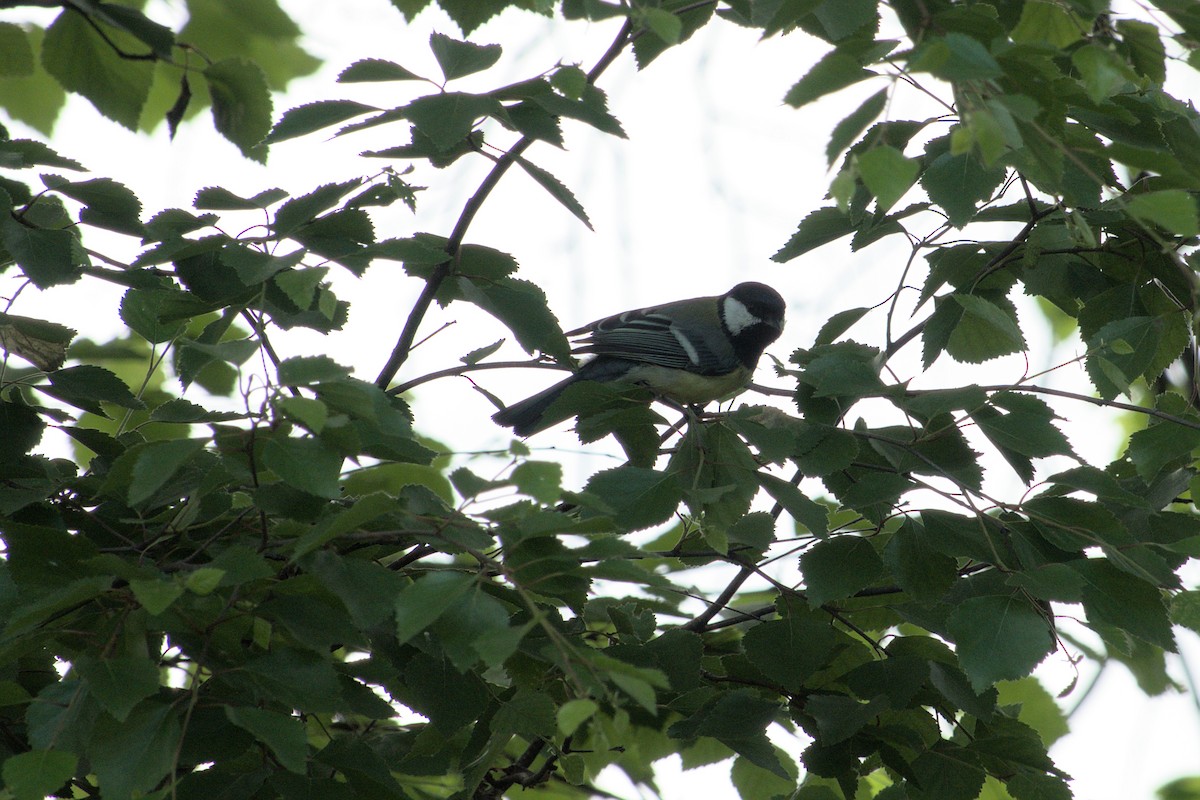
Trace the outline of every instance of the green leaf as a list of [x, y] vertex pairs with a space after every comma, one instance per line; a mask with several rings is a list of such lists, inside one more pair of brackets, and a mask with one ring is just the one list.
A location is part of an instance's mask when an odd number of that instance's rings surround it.
[[118, 721], [125, 721], [134, 707], [142, 700], [157, 693], [160, 685], [160, 672], [158, 664], [146, 658], [127, 656], [101, 659], [85, 657], [75, 663], [74, 668], [86, 684], [91, 695]]
[[130, 33], [150, 48], [154, 55], [163, 59], [170, 59], [175, 43], [175, 38], [171, 29], [149, 19], [140, 10], [119, 5], [115, 3], [104, 3], [101, 7], [99, 16], [106, 22]]
[[1160, 590], [1146, 581], [1124, 572], [1104, 559], [1093, 559], [1070, 561], [1070, 566], [1082, 576], [1085, 582], [1082, 592], [1083, 603], [1089, 622], [1115, 626], [1151, 645], [1176, 653], [1176, 644]]
[[861, 104], [859, 108], [843, 119], [834, 127], [826, 150], [827, 164], [831, 166], [840, 154], [850, 146], [885, 109], [891, 90], [886, 88], [877, 92]]
[[553, 462], [524, 461], [513, 470], [512, 480], [519, 491], [545, 504], [555, 503], [559, 500], [562, 489], [563, 468], [561, 464]]
[[56, 176], [42, 176], [49, 188], [80, 202], [85, 205], [80, 214], [80, 221], [90, 225], [134, 236], [142, 236], [146, 230], [140, 221], [141, 202], [133, 192], [125, 186], [110, 179], [104, 178], [74, 182], [66, 181]]
[[396, 596], [394, 604], [397, 642], [403, 644], [436, 622], [448, 609], [455, 599], [467, 593], [476, 583], [474, 576], [457, 572], [439, 571], [424, 575], [405, 588]]
[[946, 211], [948, 220], [953, 225], [960, 228], [974, 217], [979, 202], [989, 199], [1007, 175], [1007, 168], [1001, 165], [986, 168], [973, 153], [954, 154], [943, 152], [932, 160], [921, 174], [920, 180], [930, 199]]
[[306, 104], [288, 110], [272, 128], [264, 141], [265, 144], [272, 144], [289, 139], [298, 137], [367, 113], [380, 111], [375, 107], [348, 100], [326, 100]]
[[196, 439], [176, 439], [149, 443], [138, 451], [133, 466], [127, 497], [131, 506], [139, 506], [169, 481], [193, 456], [204, 448], [206, 440]]
[[814, 340], [814, 346], [834, 343], [838, 338], [872, 310], [865, 307], [860, 307], [839, 312], [830, 317], [822, 326]]
[[1190, 590], [1177, 593], [1171, 600], [1170, 609], [1170, 620], [1175, 624], [1183, 626], [1195, 632], [1200, 633], [1200, 590]]
[[827, 54], [811, 68], [809, 72], [790, 88], [784, 98], [784, 102], [796, 108], [801, 107], [827, 94], [832, 93], [866, 79], [874, 77], [876, 73], [866, 70], [857, 59], [840, 50], [833, 50]]
[[755, 667], [770, 679], [793, 691], [802, 691], [806, 681], [830, 662], [839, 650], [838, 634], [823, 619], [802, 609], [790, 613], [781, 620], [773, 620], [756, 625], [747, 631], [743, 643], [745, 653]]
[[506, 567], [511, 570], [514, 583], [526, 590], [550, 597], [562, 599], [571, 608], [577, 612], [584, 608], [591, 580], [582, 570], [577, 557], [556, 537], [544, 535], [532, 535], [515, 542], [508, 536], [502, 537], [506, 553]]
[[1150, 503], [1145, 496], [1125, 489], [1112, 474], [1091, 466], [1080, 466], [1049, 476], [1046, 480], [1049, 484], [1064, 486], [1094, 494], [1101, 502], [1112, 503], [1139, 508], [1149, 509]]
[[1057, 417], [1048, 406], [1039, 399], [1011, 393], [993, 395], [992, 403], [1009, 411], [1002, 415], [994, 406], [984, 406], [968, 412], [986, 437], [999, 449], [1001, 454], [1026, 483], [1032, 481], [1034, 474], [1031, 459], [1057, 455], [1074, 455], [1070, 445], [1063, 434], [1051, 421]]
[[149, 93], [153, 74], [153, 62], [146, 60], [124, 58], [116, 51], [133, 52], [144, 51], [144, 46], [133, 36], [92, 17], [90, 21], [85, 12], [67, 9], [47, 28], [42, 47], [42, 65], [66, 90], [80, 94], [91, 102], [100, 113], [131, 130], [137, 129], [143, 106]]
[[890, 652], [886, 659], [867, 662], [845, 674], [846, 684], [856, 697], [864, 699], [880, 697], [888, 700], [894, 708], [906, 708], [917, 695], [925, 689], [930, 679], [930, 664], [926, 659], [928, 655], [921, 657]]
[[158, 616], [170, 607], [183, 593], [183, 587], [176, 581], [152, 579], [134, 579], [130, 581], [130, 586], [139, 604], [152, 616]]
[[274, 642], [271, 652], [249, 658], [242, 665], [245, 676], [251, 680], [256, 691], [263, 697], [286, 706], [311, 712], [334, 711], [342, 702], [341, 682], [327, 655], [322, 657], [314, 653]]
[[287, 193], [278, 189], [268, 190], [260, 193], [251, 198], [243, 198], [222, 187], [207, 187], [199, 190], [196, 194], [193, 204], [196, 209], [223, 210], [249, 210], [264, 209], [276, 202], [287, 197]]
[[20, 25], [4, 21], [0, 26], [0, 76], [6, 77], [32, 75], [35, 67], [34, 54], [28, 34]]
[[906, 157], [894, 147], [882, 145], [877, 146], [858, 156], [856, 161], [860, 175], [865, 186], [877, 199], [877, 209], [881, 213], [889, 209], [910, 189], [917, 177], [920, 167], [917, 161]]
[[931, 748], [918, 756], [910, 765], [918, 784], [921, 788], [923, 800], [959, 800], [978, 797], [987, 775], [977, 762], [977, 758], [963, 747], [944, 741], [940, 741]]
[[959, 603], [947, 620], [948, 629], [956, 645], [959, 661], [970, 679], [973, 690], [979, 692], [1000, 680], [1024, 678], [1057, 646], [1050, 621], [1021, 594], [1003, 596], [991, 595], [969, 598]]
[[677, 475], [684, 489], [684, 499], [692, 513], [702, 520], [704, 533], [716, 549], [723, 551], [727, 546], [726, 533], [729, 526], [740, 520], [749, 509], [751, 502], [759, 487], [757, 476], [758, 465], [745, 442], [726, 425], [691, 427], [669, 462], [667, 471]]
[[265, 161], [265, 151], [258, 147], [271, 129], [272, 102], [265, 75], [257, 64], [242, 58], [228, 58], [209, 65], [204, 71], [212, 100], [212, 113], [216, 129], [238, 147], [244, 156], [260, 161]]
[[16, 800], [40, 800], [58, 792], [74, 774], [77, 761], [75, 754], [61, 751], [37, 749], [9, 756], [3, 763], [3, 781], [6, 788]]
[[998, 445], [1032, 457], [1045, 457], [1053, 455], [1071, 455], [1073, 451], [1064, 434], [1051, 422], [1058, 417], [1047, 404], [1039, 399], [1014, 392], [996, 393], [990, 399], [992, 406], [1008, 412], [1000, 416], [982, 414], [980, 409], [976, 409], [973, 417], [988, 438]]
[[436, 32], [430, 35], [430, 47], [446, 81], [448, 81], [488, 69], [498, 61], [502, 53], [501, 45], [479, 45], [466, 41], [457, 40]]
[[285, 271], [275, 276], [274, 282], [298, 308], [308, 308], [312, 303], [318, 290], [329, 271], [327, 267], [314, 267]]
[[79, 162], [63, 157], [43, 143], [25, 139], [0, 140], [0, 165], [12, 169], [21, 169], [39, 165], [43, 165], [79, 171], [86, 171]]
[[[951, 320], [952, 327], [946, 345], [946, 351], [956, 360], [966, 363], [980, 363], [995, 358], [1024, 350], [1027, 345], [1013, 313], [979, 296], [955, 293], [939, 299], [938, 306], [935, 316]], [[931, 332], [928, 328], [925, 333], [926, 341], [926, 364], [931, 363], [930, 352]], [[936, 359], [936, 350], [932, 355]]]
[[854, 509], [869, 519], [879, 524], [886, 518], [891, 516], [901, 495], [915, 486], [909, 477], [898, 474], [874, 471], [855, 475], [852, 480], [838, 480], [838, 476], [832, 475], [825, 478], [826, 485], [831, 488], [842, 505], [849, 509]]
[[825, 507], [804, 495], [796, 485], [763, 471], [756, 472], [756, 477], [766, 491], [793, 519], [796, 523], [818, 537], [826, 537], [828, 530], [828, 512]]
[[796, 789], [799, 775], [798, 770], [792, 758], [779, 747], [775, 747], [775, 755], [788, 777], [783, 779], [773, 771], [761, 768], [748, 759], [740, 756], [734, 759], [730, 772], [730, 780], [742, 800], [770, 800], [775, 797], [791, 797]]
[[982, 80], [998, 77], [1004, 73], [998, 62], [980, 41], [963, 33], [951, 32], [940, 38], [931, 38], [911, 62], [910, 69], [920, 72], [929, 72], [941, 79], [952, 82]]
[[363, 183], [361, 177], [343, 182], [323, 184], [308, 194], [290, 199], [277, 210], [272, 226], [278, 236], [282, 236], [291, 234], [305, 225], [312, 223], [319, 215], [333, 207], [344, 197]]
[[857, 228], [849, 215], [835, 207], [828, 207], [818, 209], [808, 214], [801, 222], [796, 231], [784, 246], [771, 257], [774, 262], [785, 263], [823, 245], [855, 232]]
[[501, 664], [515, 652], [529, 627], [509, 627], [510, 608], [492, 597], [479, 585], [465, 594], [458, 596], [435, 624], [432, 635], [437, 637], [454, 666], [461, 670], [469, 670], [481, 661], [490, 666]]
[[756, 765], [787, 780], [788, 775], [765, 734], [765, 729], [779, 711], [777, 703], [765, 699], [745, 688], [721, 693], [717, 698], [708, 702], [690, 717], [674, 724], [667, 730], [671, 737], [687, 739], [709, 736], [721, 742]]
[[800, 565], [805, 581], [807, 600], [812, 607], [818, 607], [830, 602], [847, 598], [870, 585], [880, 578], [884, 572], [883, 562], [869, 539], [853, 535], [840, 535], [817, 543], [801, 556]]
[[929, 543], [923, 529], [911, 518], [906, 518], [904, 522], [888, 541], [883, 550], [883, 561], [902, 589], [920, 603], [931, 604], [942, 598], [951, 589], [958, 577], [956, 560], [935, 550]]
[[556, 727], [555, 716], [555, 705], [551, 697], [543, 692], [528, 688], [521, 688], [506, 702], [501, 705], [491, 723], [491, 729], [495, 732], [515, 734], [529, 739], [553, 736]]
[[1062, 50], [1080, 40], [1089, 29], [1089, 23], [1064, 6], [1042, 0], [1028, 0], [1022, 5], [1020, 19], [1010, 35], [1013, 41], [1021, 44], [1044, 45], [1058, 50]]
[[129, 409], [144, 409], [146, 404], [134, 396], [127, 385], [111, 371], [94, 365], [82, 365], [60, 369], [48, 375], [49, 387], [40, 387], [44, 392], [77, 407], [106, 417], [100, 402], [107, 402]]
[[[651, 36], [639, 35], [633, 38], [633, 53], [639, 69], [644, 69], [655, 59], [669, 48], [687, 40], [697, 31], [709, 22], [714, 12], [714, 4], [689, 3], [684, 0], [667, 0], [653, 5], [645, 5], [640, 8], [644, 15], [644, 23], [655, 35]], [[679, 21], [678, 30], [675, 23], [666, 17], [667, 12]]]
[[1174, 234], [1186, 237], [1200, 235], [1200, 220], [1198, 216], [1196, 200], [1191, 194], [1181, 189], [1165, 190], [1133, 195], [1127, 200], [1126, 208], [1133, 217], [1147, 224], [1159, 226]]
[[562, 361], [569, 360], [570, 348], [553, 313], [549, 310], [544, 290], [530, 282], [507, 277], [496, 280], [474, 280], [461, 276], [454, 280], [464, 299], [478, 306], [505, 324], [513, 333], [519, 344], [528, 352], [540, 351]]
[[1139, 20], [1127, 19], [1118, 19], [1116, 23], [1116, 28], [1122, 39], [1134, 69], [1160, 86], [1166, 79], [1166, 54], [1159, 26]]
[[1088, 96], [1094, 103], [1099, 104], [1120, 91], [1130, 82], [1136, 82], [1136, 76], [1125, 62], [1114, 52], [1107, 47], [1096, 43], [1091, 43], [1077, 49], [1071, 54], [1071, 61], [1082, 77], [1082, 84]]
[[888, 704], [886, 698], [879, 697], [865, 703], [854, 698], [843, 695], [829, 694], [831, 695], [815, 695], [807, 700], [805, 710], [813, 715], [817, 728], [821, 746], [835, 745], [848, 739], [878, 717], [882, 711], [886, 710]]
[[342, 600], [355, 623], [364, 629], [374, 627], [390, 620], [394, 612], [394, 600], [407, 582], [399, 574], [370, 560], [340, 556], [327, 548], [314, 553], [312, 569], [326, 588]]
[[55, 285], [74, 283], [82, 275], [80, 268], [86, 261], [79, 249], [78, 241], [70, 230], [31, 227], [21, 223], [13, 216], [5, 195], [0, 191], [0, 242], [34, 285], [43, 290]]
[[444, 92], [418, 98], [403, 108], [403, 115], [412, 122], [416, 130], [428, 138], [439, 151], [448, 151], [466, 140], [473, 130], [478, 120], [490, 116], [504, 117], [504, 109], [493, 97], [457, 92]]
[[1035, 677], [1027, 677], [1016, 681], [1002, 681], [996, 685], [998, 692], [997, 704], [1002, 707], [1019, 706], [1017, 719], [1037, 732], [1044, 745], [1048, 747], [1070, 732], [1067, 718], [1055, 700]]
[[262, 454], [264, 464], [273, 471], [287, 484], [301, 491], [327, 499], [337, 499], [340, 495], [339, 484], [343, 456], [317, 438], [272, 438], [264, 447]]
[[642, 15], [645, 26], [667, 45], [676, 45], [681, 41], [683, 33], [683, 23], [679, 16], [663, 8], [646, 7]]
[[523, 157], [518, 156], [517, 161], [527, 173], [553, 197], [582, 222], [591, 231], [592, 226], [586, 212], [573, 193], [554, 176], [545, 170], [533, 164]]
[[593, 494], [613, 510], [615, 522], [624, 530], [636, 530], [646, 528], [666, 521], [675, 513], [682, 499], [682, 490], [677, 477], [673, 474], [639, 467], [623, 466], [594, 473], [584, 490]]
[[375, 57], [354, 62], [338, 75], [337, 82], [342, 83], [392, 81], [411, 80], [421, 80], [420, 76], [393, 62]]
[[328, 419], [328, 410], [324, 403], [316, 399], [301, 397], [287, 397], [279, 400], [277, 406], [284, 415], [299, 422], [312, 433], [317, 434], [321, 433]]
[[150, 792], [172, 769], [182, 734], [179, 713], [173, 706], [155, 702], [143, 702], [136, 707], [125, 720], [119, 722], [110, 716], [101, 714], [92, 729], [87, 751], [92, 771], [96, 774], [106, 797], [128, 798], [135, 792]]
[[247, 731], [268, 747], [285, 769], [298, 774], [305, 774], [308, 750], [307, 737], [303, 723], [293, 716], [257, 708], [227, 705], [224, 710], [230, 722]]
[[184, 580], [184, 588], [196, 595], [201, 597], [209, 595], [220, 586], [225, 577], [225, 571], [215, 567], [200, 567], [191, 571]]
[[878, 375], [877, 350], [851, 341], [845, 341], [827, 345], [817, 346], [803, 353], [804, 370], [800, 377], [801, 382], [813, 388], [814, 397], [860, 397], [882, 393], [884, 386]]
[[[481, 719], [490, 699], [488, 688], [474, 673], [461, 674], [442, 659], [421, 653], [409, 660], [403, 674], [406, 698], [406, 704], [425, 715], [440, 736], [449, 736], [464, 726]], [[388, 775], [387, 765], [383, 765], [383, 774]], [[362, 759], [356, 759], [349, 766], [359, 763]], [[399, 791], [393, 796], [403, 796]]]
[[551, 85], [560, 92], [570, 98], [578, 100], [583, 97], [588, 85], [587, 75], [579, 66], [569, 65], [562, 65], [551, 76]]
[[1074, 795], [1064, 779], [1057, 775], [1041, 774], [1029, 772], [1022, 772], [1014, 775], [1006, 782], [1005, 786], [1009, 794], [1016, 800], [1073, 800]]
[[353, 368], [341, 366], [327, 356], [299, 356], [286, 359], [279, 364], [277, 377], [282, 386], [310, 386], [325, 382], [336, 381], [349, 377]]
[[[0, 75], [0, 107], [6, 111], [10, 119], [25, 123], [47, 137], [52, 134], [55, 122], [66, 100], [66, 93], [58, 82], [42, 68], [39, 54], [44, 37], [44, 31], [35, 25], [20, 30], [22, 42], [13, 42], [13, 68], [20, 70], [23, 59], [21, 50], [28, 47], [33, 61], [29, 73]], [[10, 156], [21, 150], [34, 149], [53, 152], [43, 145], [25, 140], [9, 140], [0, 143], [0, 163], [5, 163]], [[2, 45], [0, 50], [6, 50], [9, 45]]]
[[218, 360], [237, 365], [241, 365], [255, 354], [262, 344], [255, 338], [222, 341], [214, 344], [182, 338], [178, 343], [179, 354], [194, 356], [199, 353], [206, 357], [205, 362]]
[[560, 733], [565, 736], [570, 736], [585, 722], [593, 717], [599, 708], [597, 702], [587, 699], [572, 699], [559, 706], [556, 712], [557, 726]]
[[503, 344], [506, 340], [502, 338], [488, 345], [473, 350], [460, 358], [463, 363], [469, 365], [475, 365], [482, 362], [497, 351]]
[[[1088, 348], [1087, 371], [1095, 386], [1102, 396], [1109, 398], [1128, 391], [1131, 384], [1144, 376], [1150, 378], [1156, 377], [1179, 353], [1178, 345], [1186, 340], [1183, 329], [1178, 323], [1182, 321], [1179, 314], [1171, 312], [1165, 315], [1118, 318], [1106, 324], [1087, 339]], [[1089, 310], [1084, 307], [1085, 320], [1091, 317]]]
[[1043, 536], [1047, 537], [1059, 548], [1070, 551], [1077, 551], [1101, 544], [1107, 544], [1121, 548], [1133, 543], [1126, 528], [1112, 511], [1099, 504], [1072, 497], [1055, 497], [1042, 495], [1024, 503], [1024, 509], [1031, 518], [1039, 523]]
[[211, 411], [181, 398], [173, 398], [155, 408], [150, 415], [152, 420], [164, 422], [187, 423], [220, 422], [244, 418], [244, 415], [234, 412], [217, 412]]
[[841, 471], [850, 465], [859, 451], [858, 441], [853, 433], [833, 426], [808, 423], [797, 437], [797, 444], [794, 456], [797, 464], [806, 475], [815, 476], [823, 476]]

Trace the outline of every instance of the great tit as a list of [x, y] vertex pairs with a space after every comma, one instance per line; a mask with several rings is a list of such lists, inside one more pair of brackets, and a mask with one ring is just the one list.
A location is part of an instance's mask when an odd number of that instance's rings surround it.
[[784, 325], [785, 300], [774, 289], [758, 282], [739, 283], [724, 295], [693, 298], [617, 314], [565, 333], [569, 337], [587, 335], [572, 352], [593, 355], [575, 374], [541, 392], [499, 411], [491, 419], [520, 436], [530, 436], [566, 418], [545, 415], [546, 410], [569, 386], [579, 381], [622, 382], [645, 386], [658, 396], [682, 403], [702, 405], [735, 392], [747, 384], [765, 348], [779, 337]]

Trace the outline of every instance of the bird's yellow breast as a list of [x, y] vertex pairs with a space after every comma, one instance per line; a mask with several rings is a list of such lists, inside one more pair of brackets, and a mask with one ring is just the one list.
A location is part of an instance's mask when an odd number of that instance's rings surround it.
[[680, 403], [701, 405], [734, 394], [748, 383], [750, 378], [749, 371], [741, 367], [728, 374], [713, 376], [704, 376], [682, 370], [650, 365], [640, 365], [632, 369], [623, 380], [645, 386], [657, 395], [669, 398]]

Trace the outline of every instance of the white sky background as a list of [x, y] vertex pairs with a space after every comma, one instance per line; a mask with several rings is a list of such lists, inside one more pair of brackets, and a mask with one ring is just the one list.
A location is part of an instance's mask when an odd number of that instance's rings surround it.
[[[590, 232], [523, 173], [512, 169], [478, 215], [467, 239], [512, 253], [522, 265], [520, 276], [542, 285], [565, 328], [621, 310], [692, 295], [721, 293], [742, 279], [774, 284], [789, 301], [788, 329], [769, 352], [784, 361], [795, 348], [809, 346], [823, 321], [839, 310], [883, 302], [894, 288], [908, 248], [884, 242], [852, 254], [844, 244], [828, 245], [783, 266], [769, 260], [808, 212], [822, 205], [829, 179], [823, 152], [833, 125], [884, 84], [879, 78], [797, 111], [781, 104], [785, 91], [829, 48], [801, 34], [759, 43], [753, 33], [717, 20], [683, 47], [667, 52], [640, 74], [626, 52], [599, 82], [630, 139], [617, 139], [565, 121], [566, 152], [539, 142], [526, 156], [561, 179], [586, 207], [596, 231]], [[207, 114], [184, 126], [172, 144], [161, 129], [152, 138], [131, 134], [73, 97], [50, 142], [62, 154], [132, 187], [146, 205], [144, 219], [166, 207], [189, 207], [197, 189], [215, 184], [247, 196], [276, 185], [298, 196], [326, 182], [374, 173], [388, 162], [358, 159], [357, 152], [407, 142], [403, 125], [328, 142], [319, 134], [275, 145], [266, 168], [245, 160], [213, 131]], [[1186, 694], [1146, 699], [1123, 668], [1113, 665], [1072, 722], [1072, 732], [1051, 751], [1081, 800], [1153, 797], [1154, 788], [1179, 775], [1200, 773], [1200, 713]], [[308, 36], [305, 46], [327, 63], [276, 101], [276, 116], [300, 103], [343, 97], [391, 107], [433, 89], [424, 83], [337, 86], [332, 80], [346, 65], [365, 57], [388, 58], [431, 78], [440, 75], [427, 43], [433, 29], [459, 38], [460, 32], [439, 10], [427, 11], [410, 27], [386, 0], [282, 0]], [[300, 330], [272, 337], [282, 356], [325, 352], [372, 381], [389, 353], [420, 286], [392, 262], [377, 262], [360, 281], [333, 266], [336, 294], [352, 304], [347, 331], [326, 337]], [[615, 35], [619, 21], [589, 24], [508, 12], [471, 35], [472, 42], [504, 44], [504, 56], [496, 69], [455, 84], [453, 88], [482, 89], [538, 74], [561, 61], [590, 68]], [[424, 384], [412, 398], [420, 430], [462, 452], [504, 448], [510, 437], [488, 420], [493, 408], [463, 378]], [[376, 216], [379, 238], [427, 231], [447, 236], [464, 202], [491, 165], [475, 156], [440, 172], [422, 164], [409, 179], [422, 186], [416, 217], [399, 205]], [[1038, 315], [1026, 304], [1022, 320], [1033, 354], [1051, 353], [1043, 364], [1010, 357], [973, 369], [942, 359], [929, 374], [920, 374], [918, 342], [891, 366], [917, 388], [1014, 381], [1075, 356], [1072, 346], [1052, 348]], [[413, 353], [398, 382], [455, 364], [462, 355], [507, 335], [498, 323], [464, 303], [428, 315], [423, 335], [455, 322]], [[78, 310], [71, 324], [97, 340], [116, 333], [118, 287], [105, 291], [89, 280], [84, 286], [24, 291], [13, 313], [61, 320], [64, 305]], [[609, 441], [583, 447], [565, 430], [541, 434], [528, 443], [556, 460], [568, 452], [566, 485], [576, 489], [594, 470], [619, 464], [619, 452]], [[1058, 403], [1071, 441], [1083, 458], [1102, 467], [1119, 445], [1107, 415], [1087, 405]], [[680, 773], [674, 759], [660, 762], [662, 794], [669, 799], [734, 797], [725, 765]], [[479, 383], [511, 403], [557, 378], [554, 372], [476, 373]], [[912, 90], [898, 92], [887, 117], [920, 119], [940, 112]], [[1063, 653], [1055, 653], [1038, 673], [1052, 694], [1063, 690], [1077, 677]], [[1040, 379], [1038, 383], [1091, 393], [1083, 368], [1071, 366]], [[1023, 491], [1002, 464], [990, 464], [989, 492], [1012, 499]], [[883, 314], [875, 313], [851, 330], [850, 337], [875, 346], [883, 343]], [[115, 236], [105, 241], [88, 233], [91, 248], [132, 260], [137, 243]], [[777, 578], [793, 585], [799, 578], [792, 558], [778, 562]], [[1181, 645], [1200, 666], [1196, 635], [1180, 630]], [[152, 3], [151, 15], [164, 20], [179, 11], [172, 4]], [[509, 132], [489, 130], [489, 141], [504, 147], [516, 139]], [[511, 337], [496, 358], [523, 358]], [[783, 386], [764, 361], [756, 380]], [[616, 781], [606, 785], [627, 798], [637, 791]], [[719, 572], [695, 580], [706, 587], [727, 577]], [[1088, 684], [1093, 666], [1080, 667], [1079, 686]], [[499, 467], [494, 463], [471, 464], [482, 475]], [[1040, 476], [1065, 468], [1064, 462], [1046, 465]], [[901, 313], [894, 336], [912, 323]], [[920, 286], [923, 264], [907, 282]], [[0, 296], [16, 288], [3, 276]], [[17, 12], [0, 12], [0, 20], [18, 20]], [[857, 413], [871, 415], [878, 407], [864, 404]], [[1182, 683], [1184, 676], [1175, 662], [1170, 671]], [[13, 135], [34, 135], [13, 125]]]

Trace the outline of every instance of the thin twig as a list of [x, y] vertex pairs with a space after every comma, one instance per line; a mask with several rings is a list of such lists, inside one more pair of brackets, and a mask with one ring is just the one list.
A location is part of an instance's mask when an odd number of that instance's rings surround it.
[[1119, 409], [1139, 413], [1189, 428], [1200, 430], [1200, 422], [1175, 415], [1152, 408], [1111, 400], [1091, 396], [1043, 386], [1018, 384], [1012, 385], [981, 386], [981, 390], [987, 392], [1012, 391], [1051, 395], [1084, 402], [1101, 407]]
[[467, 364], [447, 368], [418, 377], [392, 387], [387, 390], [387, 394], [396, 395], [402, 394], [422, 384], [441, 378], [459, 376], [472, 372], [496, 369], [529, 368], [563, 370], [567, 368], [556, 362], [545, 361], [538, 359], [523, 361], [510, 361]]

